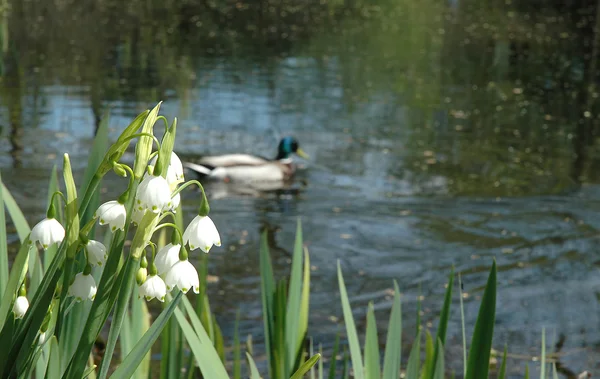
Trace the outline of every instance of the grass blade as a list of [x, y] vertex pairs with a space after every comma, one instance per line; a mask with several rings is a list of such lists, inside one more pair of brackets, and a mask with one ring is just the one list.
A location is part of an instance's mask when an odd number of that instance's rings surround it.
[[467, 352], [466, 341], [465, 318], [464, 314], [463, 293], [463, 284], [462, 279], [460, 273], [458, 277], [459, 281], [459, 293], [461, 321], [462, 336], [463, 360], [463, 376], [466, 377], [467, 367]]
[[250, 374], [250, 379], [261, 379], [261, 377], [259, 373], [255, 363], [251, 355], [247, 352], [246, 354], [250, 370], [251, 376]]
[[[3, 299], [3, 295], [7, 286], [9, 278], [9, 274], [8, 251], [8, 244], [6, 230], [6, 222], [3, 197], [3, 193], [2, 186], [0, 186], [0, 303]], [[0, 183], [2, 183], [1, 176], [0, 177]], [[10, 299], [6, 301], [13, 301]]]
[[22, 243], [29, 234], [30, 228], [23, 214], [10, 192], [2, 182], [1, 182], [2, 198], [15, 227], [17, 231], [18, 236]]
[[488, 378], [489, 362], [492, 342], [495, 319], [496, 295], [496, 262], [494, 260], [482, 299], [477, 320], [476, 321], [474, 330], [469, 354], [466, 379]]
[[339, 333], [336, 333], [336, 337], [333, 350], [331, 357], [331, 360], [329, 372], [328, 379], [335, 379], [336, 369], [337, 358], [339, 347]]
[[381, 376], [380, 361], [379, 363], [380, 355], [376, 322], [373, 305], [371, 302], [368, 307], [367, 318], [367, 327], [365, 340], [364, 353], [365, 360], [364, 363], [364, 369], [366, 378], [371, 379], [379, 379]]
[[556, 366], [556, 363], [554, 363], [552, 364], [553, 370], [553, 379], [559, 379]]
[[240, 344], [239, 331], [240, 311], [238, 310], [234, 327], [234, 336], [233, 359], [233, 374], [234, 379], [241, 379], [242, 375], [241, 374], [241, 348]]
[[[448, 283], [443, 306], [440, 315], [440, 319], [436, 336], [436, 341], [440, 342], [435, 345], [434, 357], [432, 362], [437, 362], [437, 357], [444, 354], [443, 348], [445, 344], [446, 333], [450, 311], [452, 296], [454, 276], [454, 267], [452, 267], [449, 277]], [[435, 375], [435, 367], [431, 372], [430, 376], [432, 379]], [[442, 350], [438, 349], [442, 346]]]
[[408, 361], [406, 372], [406, 379], [419, 379], [420, 355], [420, 346], [421, 332], [419, 331], [415, 340], [412, 347], [411, 352], [409, 356]]
[[383, 375], [383, 379], [397, 379], [400, 371], [401, 361], [402, 333], [402, 320], [400, 294], [397, 282], [394, 279], [394, 296], [392, 308], [389, 321], [384, 360]]
[[180, 291], [173, 299], [167, 308], [163, 311], [144, 335], [138, 342], [110, 378], [121, 379], [131, 378], [156, 340], [159, 336], [167, 322], [175, 310], [177, 310], [177, 305], [182, 296]]
[[364, 379], [363, 364], [358, 337], [347, 293], [339, 260], [338, 261], [338, 281], [344, 317], [352, 364], [354, 371], [354, 379]]
[[501, 367], [499, 372], [498, 379], [504, 379], [506, 375], [506, 371], [507, 355], [507, 346], [505, 345], [502, 361]]
[[433, 338], [429, 330], [426, 330], [425, 347], [425, 355], [424, 370], [422, 378], [428, 378], [435, 369], [434, 352], [435, 348], [434, 345]]
[[437, 342], [437, 347], [436, 351], [440, 352], [437, 356], [435, 364], [434, 374], [433, 379], [444, 379], [445, 370], [444, 363], [443, 345], [440, 339], [438, 339]]
[[[297, 220], [297, 226], [296, 235], [293, 253], [288, 293], [287, 311], [285, 315], [285, 337], [287, 348], [287, 358], [288, 360], [287, 367], [293, 367], [302, 344], [306, 327], [299, 322], [301, 310], [302, 292], [302, 271], [303, 267], [302, 230], [300, 220]], [[306, 317], [304, 321], [308, 321]]]
[[275, 360], [273, 357], [273, 352], [275, 348], [273, 311], [275, 288], [275, 284], [270, 254], [269, 251], [266, 231], [261, 234], [260, 253], [260, 267], [262, 304], [266, 354], [269, 361], [269, 377], [273, 377], [277, 371]]
[[545, 329], [543, 326], [542, 331], [542, 337], [541, 358], [541, 364], [540, 375], [540, 379], [545, 379], [546, 377], [546, 348], [545, 333]]
[[525, 372], [524, 379], [528, 379], [530, 378], [529, 371], [529, 367], [526, 363]]
[[304, 375], [305, 374], [318, 362], [321, 356], [321, 355], [317, 353], [317, 354], [313, 355], [310, 359], [303, 363], [296, 372], [292, 375], [290, 379], [302, 379]]

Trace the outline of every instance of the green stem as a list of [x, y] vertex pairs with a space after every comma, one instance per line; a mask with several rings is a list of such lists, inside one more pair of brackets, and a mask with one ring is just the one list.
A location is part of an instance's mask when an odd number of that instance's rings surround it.
[[202, 216], [206, 216], [210, 213], [210, 208], [206, 194], [204, 189], [202, 185], [199, 181], [195, 180], [191, 180], [186, 182], [180, 186], [172, 193], [172, 197], [173, 197], [187, 187], [193, 184], [197, 185], [201, 191], [202, 195], [202, 198], [199, 210], [198, 215]]
[[176, 231], [178, 234], [180, 238], [180, 240], [183, 240], [183, 237], [181, 231], [180, 231], [178, 226], [173, 223], [164, 223], [159, 225], [154, 229], [154, 233], [155, 232], [165, 227], [172, 227], [174, 231]]

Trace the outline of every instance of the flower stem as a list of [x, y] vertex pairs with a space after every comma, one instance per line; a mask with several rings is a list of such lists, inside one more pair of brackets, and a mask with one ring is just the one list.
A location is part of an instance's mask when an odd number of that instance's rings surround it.
[[179, 193], [184, 189], [192, 184], [196, 184], [200, 189], [202, 194], [202, 198], [199, 210], [198, 215], [203, 216], [207, 216], [210, 212], [210, 208], [208, 200], [204, 189], [202, 185], [199, 181], [195, 180], [191, 180], [186, 182], [180, 186], [172, 193], [172, 197]]

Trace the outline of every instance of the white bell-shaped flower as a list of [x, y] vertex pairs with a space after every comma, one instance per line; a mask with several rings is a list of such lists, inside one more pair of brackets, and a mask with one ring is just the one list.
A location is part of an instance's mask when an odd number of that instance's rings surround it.
[[46, 336], [46, 332], [41, 332], [38, 338], [38, 345], [43, 345], [45, 343], [47, 335]]
[[134, 208], [131, 219], [131, 222], [135, 224], [135, 225], [139, 225], [141, 221], [145, 214], [146, 210], [144, 209], [141, 210], [137, 208]]
[[161, 176], [146, 175], [138, 187], [136, 194], [136, 208], [139, 210], [149, 210], [155, 213], [158, 213], [164, 209], [171, 207], [171, 189], [165, 178]]
[[101, 242], [93, 240], [89, 240], [86, 246], [86, 249], [88, 253], [88, 262], [93, 265], [101, 266], [105, 263], [108, 256], [106, 247]]
[[157, 275], [149, 275], [141, 286], [138, 287], [138, 292], [140, 297], [144, 297], [148, 301], [154, 298], [158, 299], [159, 301], [164, 302], [165, 297], [167, 292], [166, 285], [162, 278]]
[[45, 218], [33, 227], [31, 231], [30, 238], [31, 242], [35, 243], [38, 242], [41, 244], [44, 249], [46, 249], [51, 245], [55, 243], [61, 243], [65, 236], [65, 230], [63, 226], [54, 218]]
[[156, 255], [154, 263], [155, 263], [157, 270], [159, 275], [164, 275], [170, 270], [173, 265], [179, 261], [179, 253], [181, 248], [181, 244], [175, 244], [169, 243], [160, 249]]
[[68, 291], [69, 296], [73, 296], [79, 302], [87, 299], [94, 300], [97, 291], [97, 287], [94, 279], [91, 274], [85, 274], [83, 272], [76, 274], [74, 281], [69, 288]]
[[15, 301], [13, 307], [13, 312], [15, 316], [16, 320], [17, 319], [23, 318], [27, 311], [29, 307], [29, 303], [26, 297], [24, 296], [18, 296]]
[[168, 291], [171, 291], [175, 286], [184, 293], [187, 293], [189, 289], [193, 288], [193, 290], [197, 295], [199, 292], [199, 276], [194, 266], [187, 260], [180, 260], [172, 266], [165, 276], [165, 282]]
[[[184, 182], [184, 172], [182, 163], [178, 156], [172, 151], [170, 162], [167, 171], [166, 179], [172, 191], [176, 188], [178, 184]], [[155, 166], [157, 160], [157, 156], [154, 156], [149, 165], [151, 166]]]
[[101, 205], [95, 213], [95, 217], [99, 217], [99, 224], [102, 225], [108, 224], [110, 228], [114, 233], [117, 229], [124, 230], [126, 219], [126, 215], [127, 217], [125, 206], [117, 201], [113, 201], [109, 201]]
[[199, 248], [206, 253], [208, 253], [212, 246], [221, 246], [220, 236], [216, 227], [210, 217], [197, 215], [190, 223], [184, 232], [183, 239], [184, 244], [188, 243], [191, 251]]

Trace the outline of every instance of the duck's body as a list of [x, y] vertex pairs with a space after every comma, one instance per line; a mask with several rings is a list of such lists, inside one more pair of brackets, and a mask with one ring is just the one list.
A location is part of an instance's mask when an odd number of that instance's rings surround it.
[[239, 182], [278, 182], [290, 180], [295, 172], [295, 166], [289, 156], [294, 153], [302, 157], [307, 157], [305, 153], [300, 149], [296, 140], [291, 137], [286, 137], [281, 140], [278, 149], [278, 153], [275, 159], [270, 159], [258, 156], [247, 154], [231, 154], [203, 157], [196, 163], [188, 162], [184, 163], [184, 166], [204, 177], [226, 181]]

